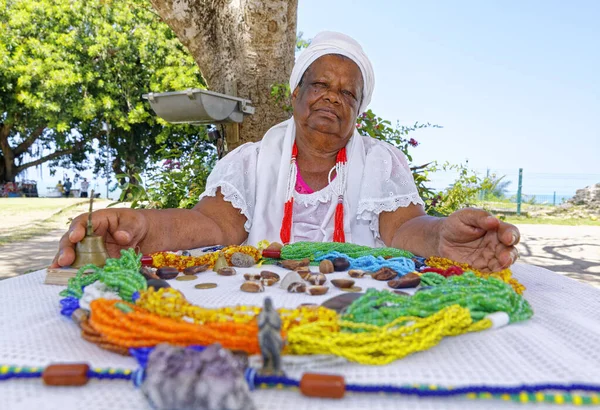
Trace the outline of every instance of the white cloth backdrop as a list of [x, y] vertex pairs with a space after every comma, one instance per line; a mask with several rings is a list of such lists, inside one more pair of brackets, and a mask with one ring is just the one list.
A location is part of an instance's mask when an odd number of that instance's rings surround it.
[[[438, 346], [386, 366], [379, 367], [340, 363], [311, 370], [343, 374], [348, 382], [366, 384], [398, 384], [427, 383], [458, 386], [475, 384], [514, 385], [523, 383], [572, 382], [600, 383], [600, 290], [534, 266], [517, 264], [512, 272], [528, 288], [524, 295], [532, 305], [535, 313], [531, 320], [499, 329], [444, 339]], [[43, 285], [45, 270], [0, 282], [0, 364], [40, 366], [58, 362], [86, 362], [95, 367], [115, 367], [135, 369], [135, 359], [120, 356], [103, 350], [81, 339], [77, 325], [59, 314], [59, 286]], [[148, 405], [139, 391], [126, 381], [92, 381], [84, 387], [44, 387], [40, 379], [0, 381], [0, 409], [149, 409]], [[523, 409], [525, 405], [494, 400], [442, 399], [423, 399], [392, 396], [351, 394], [339, 401], [311, 399], [294, 392], [263, 390], [252, 393], [258, 409], [353, 409], [368, 408], [372, 410], [408, 408], [414, 409], [515, 408]], [[210, 307], [240, 304], [260, 304], [264, 296], [271, 295], [276, 306], [294, 307], [301, 302], [320, 302], [340, 292], [336, 289], [321, 297], [290, 294], [275, 287], [262, 294], [249, 294], [238, 291], [243, 279], [239, 273], [233, 277], [220, 277], [212, 272], [206, 272], [196, 281], [185, 282], [171, 281], [172, 286], [182, 290], [190, 301]], [[219, 287], [209, 290], [196, 290], [193, 285], [200, 282], [218, 282]], [[382, 288], [384, 284], [365, 277], [356, 285]], [[297, 366], [287, 370], [289, 376], [298, 377], [302, 372]], [[346, 275], [338, 272], [329, 278]]]

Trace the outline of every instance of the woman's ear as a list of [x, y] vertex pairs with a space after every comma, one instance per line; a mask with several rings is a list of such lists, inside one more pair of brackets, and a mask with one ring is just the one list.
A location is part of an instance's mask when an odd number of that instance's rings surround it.
[[296, 87], [293, 91], [291, 95], [292, 103], [297, 97], [297, 95], [299, 91], [299, 87], [301, 86], [296, 86]]

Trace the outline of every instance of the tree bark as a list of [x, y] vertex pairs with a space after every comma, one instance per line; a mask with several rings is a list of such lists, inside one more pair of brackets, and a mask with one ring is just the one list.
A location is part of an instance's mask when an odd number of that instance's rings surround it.
[[14, 159], [15, 159], [13, 151], [9, 143], [8, 138], [10, 134], [10, 130], [11, 126], [7, 124], [0, 124], [0, 151], [2, 155], [2, 163], [0, 167], [0, 182], [14, 182], [16, 176], [16, 172], [14, 172]]
[[227, 145], [229, 150], [244, 142], [260, 140], [266, 131], [275, 124], [290, 117], [274, 101], [269, 92], [273, 84], [288, 83], [294, 60], [298, 0], [150, 0], [153, 6], [164, 21], [172, 28], [179, 39], [188, 49], [199, 66], [211, 90], [250, 99], [256, 110], [254, 114], [246, 118], [240, 128], [240, 142]]

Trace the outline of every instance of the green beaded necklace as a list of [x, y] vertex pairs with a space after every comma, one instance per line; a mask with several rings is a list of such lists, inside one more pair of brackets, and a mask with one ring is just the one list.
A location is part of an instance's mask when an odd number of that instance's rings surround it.
[[438, 275], [442, 280], [436, 278], [438, 285], [418, 291], [412, 297], [400, 296], [386, 290], [369, 289], [364, 297], [359, 298], [348, 307], [342, 319], [349, 321], [383, 326], [402, 316], [408, 316], [427, 317], [448, 306], [459, 305], [469, 309], [473, 320], [478, 321], [484, 318], [488, 314], [502, 311], [508, 314], [511, 322], [523, 321], [531, 317], [533, 313], [531, 306], [523, 297], [519, 295], [507, 284], [495, 278], [479, 278], [471, 272], [467, 272], [462, 275], [445, 278], [434, 273], [427, 273], [422, 276]]
[[283, 247], [281, 251], [281, 259], [290, 260], [298, 260], [306, 258], [310, 259], [312, 264], [319, 264], [314, 259], [329, 252], [336, 251], [346, 255], [351, 258], [358, 258], [363, 256], [402, 257], [411, 258], [415, 256], [407, 251], [395, 248], [372, 248], [367, 246], [357, 245], [349, 243], [325, 242], [320, 243], [310, 242], [297, 242]]

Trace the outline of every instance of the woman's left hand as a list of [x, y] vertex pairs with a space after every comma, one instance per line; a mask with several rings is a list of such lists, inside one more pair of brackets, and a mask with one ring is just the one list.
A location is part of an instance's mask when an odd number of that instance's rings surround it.
[[515, 262], [518, 257], [518, 252], [515, 246], [519, 241], [520, 237], [519, 230], [513, 225], [503, 222], [492, 216], [488, 212], [478, 209], [466, 208], [455, 212], [443, 220], [439, 234], [438, 255], [451, 259], [464, 262], [483, 272], [495, 272], [505, 269]]

